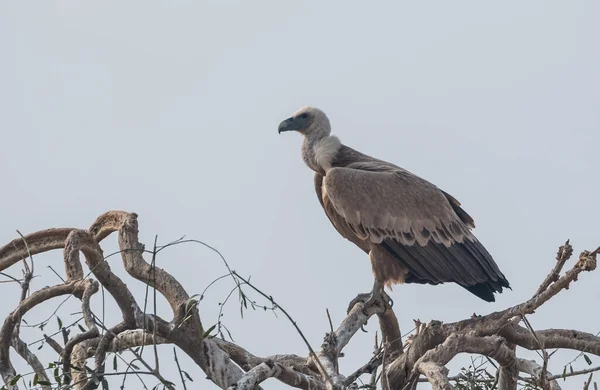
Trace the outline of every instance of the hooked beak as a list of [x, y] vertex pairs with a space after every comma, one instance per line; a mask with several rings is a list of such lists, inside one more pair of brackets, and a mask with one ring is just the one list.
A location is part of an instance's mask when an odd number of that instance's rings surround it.
[[297, 130], [294, 123], [293, 117], [291, 117], [279, 123], [278, 131], [279, 135], [282, 132]]

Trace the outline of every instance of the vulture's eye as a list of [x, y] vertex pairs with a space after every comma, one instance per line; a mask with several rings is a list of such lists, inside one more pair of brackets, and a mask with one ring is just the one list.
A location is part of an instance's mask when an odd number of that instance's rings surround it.
[[308, 118], [308, 114], [306, 113], [304, 113], [300, 115], [299, 118], [303, 119], [307, 119]]

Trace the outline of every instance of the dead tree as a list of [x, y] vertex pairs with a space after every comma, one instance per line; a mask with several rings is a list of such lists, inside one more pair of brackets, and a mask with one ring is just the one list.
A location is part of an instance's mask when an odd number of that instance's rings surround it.
[[[209, 330], [203, 328], [196, 300], [171, 274], [144, 259], [149, 253], [138, 240], [138, 223], [136, 214], [112, 210], [102, 215], [86, 230], [68, 228], [48, 229], [17, 238], [0, 249], [0, 272], [22, 261], [26, 270], [22, 279], [12, 278], [20, 284], [20, 303], [5, 319], [0, 332], [0, 373], [7, 389], [17, 390], [23, 376], [14, 369], [9, 352], [11, 348], [31, 367], [34, 387], [44, 389], [94, 389], [106, 384], [108, 354], [146, 345], [172, 344], [191, 358], [207, 378], [223, 389], [253, 390], [268, 378], [275, 378], [289, 386], [309, 390], [358, 388], [357, 379], [370, 373], [371, 381], [364, 387], [390, 389], [415, 389], [419, 382], [428, 381], [434, 389], [451, 389], [465, 380], [465, 374], [449, 377], [446, 364], [459, 353], [478, 354], [497, 362], [495, 374], [471, 379], [487, 386], [478, 388], [516, 389], [518, 382], [540, 389], [560, 389], [558, 379], [590, 373], [586, 386], [590, 386], [592, 373], [600, 368], [551, 374], [546, 370], [551, 349], [570, 349], [600, 356], [600, 337], [576, 330], [564, 329], [535, 330], [529, 325], [528, 316], [578, 279], [581, 273], [595, 269], [598, 250], [582, 252], [571, 269], [562, 273], [563, 267], [573, 253], [569, 242], [560, 247], [554, 267], [531, 298], [525, 302], [498, 312], [449, 324], [435, 320], [425, 324], [417, 322], [414, 333], [402, 341], [396, 314], [385, 302], [375, 302], [368, 306], [358, 302], [337, 328], [327, 332], [320, 350], [310, 348], [306, 356], [280, 354], [268, 357], [257, 357], [239, 345], [211, 335]], [[47, 335], [46, 340], [58, 356], [55, 362], [43, 365], [20, 335], [21, 320], [27, 312], [53, 298], [70, 295], [80, 300], [82, 316], [86, 326], [73, 336], [63, 333], [63, 345]], [[123, 267], [135, 279], [153, 289], [167, 300], [172, 312], [169, 319], [145, 312], [124, 282], [111, 271], [99, 243], [113, 232], [117, 232]], [[338, 360], [344, 348], [359, 329], [373, 316], [377, 316], [380, 324], [380, 339], [373, 353], [365, 351], [365, 364], [351, 373], [340, 373]], [[28, 290], [35, 270], [27, 261], [35, 254], [62, 248], [64, 255], [64, 282], [32, 292]], [[99, 322], [89, 300], [101, 285], [108, 293], [121, 311], [121, 321], [110, 326]], [[175, 388], [174, 384], [161, 375], [157, 354], [155, 362], [148, 362], [141, 358], [138, 372], [153, 375], [166, 388]], [[278, 310], [289, 316], [273, 299], [226, 266], [238, 289], [252, 289]], [[516, 355], [516, 347], [541, 351], [541, 361], [524, 360]], [[83, 253], [89, 274], [85, 273], [79, 253]], [[48, 376], [48, 368], [54, 369], [54, 377]]]

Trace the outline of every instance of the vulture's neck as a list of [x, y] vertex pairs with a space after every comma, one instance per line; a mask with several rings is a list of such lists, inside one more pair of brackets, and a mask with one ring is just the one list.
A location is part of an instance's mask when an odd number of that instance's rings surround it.
[[325, 175], [329, 169], [331, 169], [334, 159], [342, 147], [341, 141], [335, 136], [324, 136], [316, 138], [305, 137], [302, 149], [302, 157], [307, 166], [314, 171]]

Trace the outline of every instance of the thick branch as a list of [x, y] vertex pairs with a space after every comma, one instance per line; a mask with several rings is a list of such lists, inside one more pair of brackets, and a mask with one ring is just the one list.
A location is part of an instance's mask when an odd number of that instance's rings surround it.
[[8, 383], [14, 374], [10, 368], [11, 367], [9, 353], [9, 348], [11, 344], [11, 340], [16, 325], [27, 312], [37, 305], [42, 303], [52, 298], [64, 295], [73, 294], [76, 292], [82, 292], [86, 284], [82, 281], [76, 281], [45, 288], [35, 292], [29, 297], [22, 301], [20, 305], [6, 318], [0, 332], [0, 373], [3, 377], [5, 383]]
[[321, 363], [317, 367], [325, 379], [333, 381], [332, 386], [341, 388], [347, 380], [339, 373], [337, 360], [340, 353], [354, 335], [368, 320], [372, 316], [376, 314], [385, 312], [387, 306], [380, 299], [372, 302], [370, 305], [366, 306], [361, 302], [356, 304], [334, 333], [326, 336], [322, 347], [322, 351], [319, 353], [318, 358]]
[[381, 331], [381, 340], [388, 343], [387, 350], [390, 358], [394, 359], [403, 352], [403, 346], [401, 334], [397, 318], [391, 307], [383, 313], [378, 313], [378, 317]]
[[[0, 249], [0, 271], [29, 255], [63, 247], [67, 283], [38, 291], [22, 302], [6, 319], [0, 331], [0, 372], [7, 383], [15, 375], [8, 354], [10, 343], [20, 352], [38, 373], [43, 368], [18, 337], [17, 328], [22, 316], [34, 306], [59, 295], [72, 294], [82, 299], [82, 312], [89, 330], [65, 342], [65, 348], [55, 345], [67, 362], [76, 367], [83, 367], [86, 358], [95, 357], [95, 376], [102, 377], [107, 353], [135, 346], [167, 342], [175, 344], [190, 356], [221, 389], [235, 387], [240, 390], [257, 388], [265, 379], [275, 378], [291, 386], [306, 389], [343, 388], [363, 373], [382, 364], [385, 374], [382, 382], [384, 389], [415, 385], [420, 375], [425, 375], [435, 389], [451, 389], [445, 366], [457, 353], [476, 353], [491, 357], [500, 363], [499, 384], [501, 389], [515, 389], [518, 371], [528, 372], [535, 383], [555, 389], [559, 388], [546, 369], [532, 362], [516, 359], [513, 347], [517, 345], [529, 349], [568, 348], [600, 355], [600, 338], [587, 333], [560, 329], [554, 329], [532, 332], [518, 325], [524, 315], [530, 314], [577, 279], [581, 272], [596, 269], [596, 252], [583, 252], [575, 266], [559, 278], [560, 272], [573, 251], [568, 242], [560, 248], [555, 266], [532, 298], [526, 302], [496, 313], [450, 324], [433, 321], [426, 327], [420, 327], [404, 353], [398, 322], [393, 311], [380, 304], [356, 305], [335, 332], [329, 333], [316, 360], [313, 353], [310, 360], [294, 355], [276, 355], [266, 358], [256, 357], [235, 344], [213, 339], [205, 339], [196, 306], [191, 313], [183, 309], [190, 305], [189, 296], [181, 284], [169, 273], [143, 260], [144, 246], [139, 242], [137, 215], [121, 211], [111, 211], [100, 216], [88, 231], [69, 229], [52, 229], [39, 232], [17, 239]], [[128, 287], [111, 270], [97, 242], [118, 230], [123, 264], [127, 272], [136, 279], [154, 288], [168, 300], [173, 313], [173, 321], [168, 323], [160, 318], [142, 313]], [[377, 355], [347, 379], [339, 372], [338, 361], [341, 352], [362, 325], [374, 314], [378, 314], [385, 350], [381, 357]], [[79, 256], [80, 251], [84, 253], [87, 264], [96, 278], [114, 298], [123, 314], [123, 321], [100, 337], [90, 305], [90, 296], [98, 290], [98, 284], [91, 280], [85, 280]], [[93, 389], [98, 384], [88, 379], [84, 369], [74, 373], [78, 388]], [[65, 371], [71, 367], [65, 362]], [[154, 374], [158, 377], [158, 364]]]
[[[98, 377], [101, 377], [105, 370], [106, 355], [110, 348], [112, 341], [122, 332], [129, 329], [128, 328], [127, 324], [123, 322], [109, 329], [105, 334], [101, 336], [95, 352], [95, 366], [94, 371]], [[83, 390], [93, 390], [97, 388], [99, 384], [94, 381], [89, 381], [83, 386]]]
[[71, 375], [71, 367], [70, 363], [71, 359], [71, 353], [75, 345], [76, 345], [82, 342], [99, 336], [99, 332], [96, 326], [93, 314], [90, 307], [90, 302], [91, 296], [97, 292], [99, 288], [97, 281], [89, 279], [85, 280], [86, 284], [82, 299], [82, 311], [86, 325], [88, 326], [88, 330], [73, 337], [67, 342], [61, 354], [63, 362], [63, 370], [66, 374], [66, 382], [68, 385]]
[[73, 257], [69, 251], [79, 251], [83, 252], [88, 266], [93, 274], [111, 295], [121, 310], [124, 322], [133, 328], [136, 323], [136, 314], [142, 313], [134, 298], [124, 282], [112, 272], [110, 266], [104, 259], [103, 253], [98, 244], [90, 234], [83, 230], [74, 230], [68, 235], [67, 242], [70, 244], [65, 247], [65, 259]]
[[209, 379], [222, 389], [226, 389], [238, 382], [243, 374], [240, 368], [231, 361], [228, 354], [219, 348], [213, 339], [194, 340], [190, 340], [187, 344], [178, 346], [183, 350], [203, 369]]
[[600, 337], [589, 333], [574, 330], [558, 329], [536, 330], [535, 334], [540, 343], [535, 338], [528, 330], [517, 325], [510, 325], [498, 333], [508, 341], [522, 347], [530, 350], [549, 349], [559, 348], [564, 349], [570, 349], [589, 353], [600, 356]]
[[443, 365], [439, 363], [433, 362], [424, 362], [419, 365], [419, 371], [426, 376], [429, 382], [434, 390], [452, 390], [454, 389], [450, 382], [448, 378], [448, 369]]
[[[38, 376], [39, 380], [48, 382], [49, 380], [46, 374], [44, 367], [35, 354], [30, 350], [25, 342], [18, 337], [14, 337], [12, 345], [15, 350], [27, 363], [34, 371]], [[52, 387], [49, 385], [41, 385], [42, 390], [50, 390]]]
[[348, 315], [342, 322], [335, 332], [336, 338], [336, 343], [333, 347], [336, 354], [339, 354], [342, 350], [349, 342], [354, 335], [368, 320], [372, 316], [379, 313], [384, 313], [386, 309], [384, 305], [376, 301], [369, 306], [365, 306], [360, 302], [355, 305]]
[[217, 338], [211, 339], [216, 343], [218, 347], [227, 353], [233, 361], [245, 371], [247, 371], [265, 362], [272, 361], [294, 369], [296, 371], [306, 374], [306, 375], [317, 376], [318, 372], [311, 369], [307, 364], [307, 358], [292, 354], [273, 355], [266, 357], [257, 357], [243, 348], [231, 342]]
[[273, 377], [278, 379], [289, 386], [307, 390], [326, 390], [324, 383], [312, 377], [296, 371], [292, 368], [277, 362], [270, 361], [266, 361], [254, 367], [242, 376], [235, 385], [230, 387], [229, 390], [253, 390], [266, 379]]
[[310, 369], [307, 364], [307, 359], [296, 355], [275, 355], [264, 358], [257, 357], [236, 344], [215, 338], [212, 340], [223, 350], [228, 353], [231, 359], [238, 365], [247, 372], [237, 383], [237, 389], [243, 388], [251, 383], [258, 384], [270, 377], [274, 377], [291, 386], [306, 389], [325, 389], [323, 382], [315, 379], [319, 373]]
[[[174, 320], [172, 326], [166, 328], [157, 321], [157, 325], [161, 325], [158, 334], [167, 338], [178, 346], [192, 358], [215, 384], [224, 389], [237, 382], [242, 374], [241, 370], [231, 362], [227, 354], [220, 349], [210, 340], [203, 342], [202, 337], [204, 332], [195, 305], [192, 313], [186, 313], [184, 309], [189, 299], [189, 295], [177, 280], [167, 272], [157, 267], [153, 267], [143, 259], [143, 247], [138, 240], [137, 214], [115, 211], [101, 215], [89, 230], [91, 234], [101, 237], [105, 237], [113, 231], [119, 230], [119, 244], [125, 269], [133, 277], [156, 288], [168, 301], [174, 313]], [[185, 314], [189, 317], [185, 324], [180, 324]], [[144, 317], [144, 326], [151, 325], [146, 322]]]
[[518, 375], [519, 373], [517, 365], [516, 352], [516, 346], [511, 344], [506, 346], [513, 352], [514, 359], [508, 359], [504, 362], [500, 364], [498, 371], [498, 388], [502, 390], [517, 390], [518, 380]]
[[44, 230], [27, 235], [23, 238], [19, 238], [15, 239], [0, 249], [0, 271], [4, 270], [21, 260], [27, 258], [29, 255], [27, 248], [28, 247], [32, 255], [55, 249], [63, 248], [66, 239], [70, 232], [75, 229], [69, 228], [57, 228]]
[[447, 337], [444, 326], [440, 321], [432, 321], [426, 326], [419, 327], [419, 332], [410, 341], [410, 347], [401, 355], [387, 366], [386, 370], [388, 374], [388, 379], [390, 384], [390, 388], [394, 389], [403, 387], [417, 360], [432, 348], [442, 343]]
[[[533, 313], [539, 307], [561, 291], [568, 288], [571, 282], [576, 281], [581, 272], [594, 270], [596, 266], [596, 252], [583, 251], [574, 267], [555, 282], [549, 285], [544, 291], [525, 302], [502, 311], [483, 316], [448, 324], [443, 324], [433, 321], [429, 327], [415, 337], [408, 351], [391, 363], [388, 369], [392, 387], [402, 386], [416, 361], [426, 352], [434, 348], [452, 335], [462, 335], [469, 334], [481, 337], [499, 334], [505, 337], [509, 342], [531, 349], [538, 349], [539, 345], [529, 332], [514, 325], [516, 319], [520, 320], [524, 315]], [[537, 337], [544, 340], [544, 348], [564, 347], [590, 351], [597, 354], [600, 350], [598, 341], [594, 336], [580, 332], [570, 333], [570, 337], [576, 336], [574, 340], [569, 341], [564, 334], [548, 334], [544, 331], [536, 333]]]
[[[85, 360], [95, 356], [101, 337], [96, 338], [83, 341], [74, 346], [71, 355], [70, 365], [79, 369], [73, 371], [73, 383], [75, 383], [77, 389], [82, 389], [88, 381], [88, 379], [85, 368]], [[140, 346], [156, 344], [165, 344], [170, 342], [160, 336], [155, 339], [151, 333], [140, 330], [128, 330], [121, 333], [111, 340], [106, 352], [120, 352]]]
[[525, 302], [504, 310], [483, 316], [444, 325], [444, 330], [448, 335], [455, 332], [466, 333], [473, 330], [482, 336], [497, 334], [503, 328], [507, 326], [508, 322], [515, 318], [521, 319], [523, 315], [531, 314], [547, 301], [564, 289], [568, 289], [570, 284], [578, 279], [579, 274], [584, 271], [593, 271], [596, 267], [596, 253], [584, 251], [573, 268], [542, 292]]
[[503, 366], [510, 366], [515, 364], [516, 358], [513, 350], [507, 346], [503, 338], [496, 336], [477, 337], [472, 335], [452, 334], [440, 345], [435, 348], [428, 351], [417, 361], [410, 376], [408, 386], [413, 386], [417, 381], [420, 374], [427, 375], [427, 367], [423, 368], [424, 363], [432, 362], [444, 366], [459, 353], [468, 353], [479, 354], [493, 358]]
[[[120, 211], [109, 211], [99, 217], [89, 229], [90, 234], [105, 237], [115, 231], [119, 232], [119, 245], [124, 266], [127, 272], [136, 279], [153, 287], [164, 296], [171, 307], [173, 312], [175, 325], [179, 325], [185, 316], [190, 314], [185, 312], [184, 308], [189, 299], [189, 295], [182, 286], [174, 277], [164, 270], [148, 263], [143, 259], [144, 247], [139, 241], [137, 214]], [[192, 316], [194, 322], [191, 326], [201, 326], [196, 316]], [[202, 328], [199, 333], [203, 334]]]

